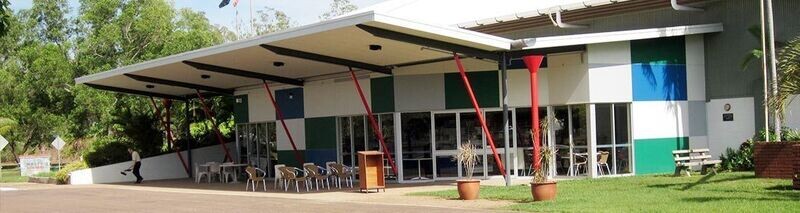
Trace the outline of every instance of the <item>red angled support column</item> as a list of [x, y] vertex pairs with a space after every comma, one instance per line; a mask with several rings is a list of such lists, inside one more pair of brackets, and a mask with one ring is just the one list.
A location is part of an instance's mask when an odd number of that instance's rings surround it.
[[269, 99], [273, 105], [276, 111], [277, 117], [280, 121], [285, 132], [291, 144], [295, 154], [295, 157], [297, 161], [301, 166], [304, 162], [303, 158], [301, 154], [298, 150], [291, 134], [284, 120], [284, 117], [282, 111], [281, 111], [279, 106], [275, 100], [267, 83], [267, 82], [262, 80], [263, 86], [266, 92]]
[[523, 60], [530, 73], [531, 103], [531, 119], [533, 130], [532, 129], [534, 142], [533, 140], [532, 160], [534, 169], [541, 169], [540, 154], [540, 136], [541, 132], [539, 123], [540, 118], [539, 116], [538, 83], [538, 70], [540, 67], [543, 60], [544, 56], [538, 55], [533, 55], [531, 56], [524, 56]]
[[463, 66], [459, 56], [457, 53], [453, 53], [454, 57], [462, 79], [473, 106], [475, 110], [483, 131], [487, 138], [495, 160], [496, 164], [504, 177], [507, 177], [503, 163], [500, 158], [495, 145], [493, 137], [490, 132], [484, 118], [470, 83], [466, 75], [465, 70]]
[[186, 161], [184, 159], [180, 151], [174, 142], [173, 138], [173, 134], [171, 130], [170, 117], [170, 113], [169, 109], [171, 108], [171, 100], [167, 99], [162, 100], [162, 103], [166, 112], [165, 118], [161, 116], [161, 111], [158, 107], [153, 97], [150, 97], [152, 105], [153, 105], [155, 113], [159, 120], [162, 124], [165, 130], [168, 142], [176, 153], [187, 173], [187, 174], [191, 175], [191, 172]]
[[229, 150], [226, 145], [226, 143], [218, 127], [217, 123], [214, 119], [205, 102], [205, 100], [201, 93], [197, 90], [196, 89], [196, 93], [199, 99], [200, 103], [207, 118], [207, 119], [211, 120], [214, 129], [217, 136], [218, 141], [221, 145], [223, 149], [225, 152], [225, 158], [226, 162], [233, 162], [233, 160], [230, 154]]
[[381, 147], [383, 147], [384, 154], [386, 156], [394, 174], [394, 176], [398, 174], [396, 166], [390, 151], [389, 147], [386, 146], [384, 137], [381, 129], [374, 117], [370, 107], [364, 95], [361, 87], [352, 68], [353, 67], [349, 67], [351, 77], [355, 85], [369, 118], [370, 123], [374, 133], [379, 140]]

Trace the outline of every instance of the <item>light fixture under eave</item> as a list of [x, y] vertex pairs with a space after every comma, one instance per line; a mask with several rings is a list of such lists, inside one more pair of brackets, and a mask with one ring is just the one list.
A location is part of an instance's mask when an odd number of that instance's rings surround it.
[[371, 44], [370, 46], [369, 44], [369, 49], [373, 51], [378, 51], [382, 50], [382, 46], [380, 45], [375, 44]]
[[205, 74], [204, 74], [200, 76], [202, 77], [200, 78], [204, 79], [208, 79], [212, 76]]
[[155, 86], [150, 84], [148, 84], [144, 86], [147, 87], [145, 88], [151, 89], [155, 88]]
[[276, 61], [274, 63], [273, 61], [273, 66], [277, 67], [281, 67], [285, 65], [285, 64], [284, 62]]

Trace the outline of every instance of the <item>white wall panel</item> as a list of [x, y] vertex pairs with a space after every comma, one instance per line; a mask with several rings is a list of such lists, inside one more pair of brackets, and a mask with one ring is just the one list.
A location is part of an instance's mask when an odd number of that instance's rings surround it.
[[665, 138], [684, 137], [688, 136], [688, 121], [688, 102], [684, 101], [641, 101], [639, 102], [633, 102], [631, 106], [631, 117], [633, 136], [634, 139], [646, 139]]
[[444, 74], [428, 74], [426, 75], [420, 75], [398, 76], [394, 76], [395, 96], [395, 110], [398, 112], [435, 110], [441, 110], [445, 109]]
[[632, 83], [630, 42], [624, 42], [604, 43], [587, 45], [588, 68], [590, 82], [589, 84], [590, 100], [593, 102], [632, 102]]
[[[364, 108], [355, 86], [351, 79], [343, 79], [311, 82], [307, 83], [304, 87], [304, 93], [305, 117], [319, 117], [344, 115], [365, 114]], [[368, 103], [370, 103], [371, 94], [370, 87], [371, 89], [370, 79], [358, 79]]]
[[[800, 99], [798, 99], [798, 95], [793, 95], [790, 100], [795, 100], [789, 104], [785, 110], [785, 116], [783, 121], [783, 125], [788, 128], [796, 129], [800, 129]], [[759, 113], [763, 114], [763, 112], [757, 112], [755, 113]]]
[[[289, 119], [285, 121], [287, 126], [293, 138], [298, 150], [305, 150], [305, 128], [304, 119]], [[279, 122], [277, 122], [276, 137], [277, 135], [277, 149], [282, 151], [283, 150], [293, 150], [292, 146], [283, 128]]]
[[686, 45], [687, 92], [688, 100], [706, 100], [705, 85], [705, 59], [703, 35], [691, 35], [685, 37]]
[[549, 102], [550, 105], [557, 105], [581, 103], [587, 103], [589, 100], [589, 81], [588, 68], [583, 57], [584, 53], [571, 53], [565, 54], [548, 55], [548, 62]]
[[[276, 116], [275, 109], [268, 97], [266, 95], [266, 91], [263, 89], [253, 89], [246, 92], [248, 99], [248, 116], [250, 122], [257, 122], [272, 121], [276, 120]], [[274, 96], [274, 90], [273, 93]]]
[[[740, 144], [744, 142], [755, 134], [754, 100], [751, 96], [746, 98], [718, 99], [712, 99], [707, 104], [707, 111], [708, 133], [709, 147], [713, 155], [717, 157], [727, 148], [738, 148]], [[733, 121], [723, 121], [723, 113], [733, 113], [734, 118]], [[731, 104], [730, 112], [724, 112], [724, 104]]]
[[[508, 72], [509, 106], [514, 107], [529, 106], [531, 105], [530, 86], [530, 75], [528, 69], [520, 69], [516, 70], [509, 70]], [[548, 69], [544, 68], [538, 71], [538, 76], [539, 102], [540, 106], [544, 106], [549, 105], [549, 84]]]

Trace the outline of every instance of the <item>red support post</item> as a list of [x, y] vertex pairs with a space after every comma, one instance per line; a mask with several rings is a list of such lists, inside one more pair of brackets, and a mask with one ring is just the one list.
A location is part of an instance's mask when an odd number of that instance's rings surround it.
[[218, 125], [212, 114], [210, 112], [205, 102], [205, 100], [201, 93], [197, 90], [196, 89], [196, 93], [199, 99], [200, 103], [207, 118], [207, 119], [211, 120], [214, 129], [217, 136], [218, 141], [221, 145], [223, 149], [225, 152], [225, 158], [226, 162], [233, 162], [233, 160], [230, 154], [229, 150], [226, 145], [226, 143], [218, 127]]
[[295, 154], [295, 157], [297, 161], [301, 166], [304, 162], [303, 158], [301, 154], [298, 150], [291, 134], [284, 120], [284, 117], [282, 112], [279, 106], [275, 100], [269, 87], [266, 81], [262, 79], [263, 87], [266, 92], [269, 99], [275, 108], [277, 117], [280, 121], [285, 132], [290, 142]]
[[544, 56], [538, 55], [534, 55], [530, 56], [524, 56], [523, 60], [530, 73], [531, 105], [531, 119], [533, 130], [532, 129], [533, 139], [532, 161], [535, 170], [541, 169], [540, 152], [540, 145], [541, 141], [540, 137], [541, 131], [539, 123], [540, 118], [539, 116], [538, 83], [538, 70], [543, 60]]
[[493, 137], [489, 130], [479, 106], [470, 83], [466, 75], [465, 70], [458, 54], [453, 52], [453, 55], [460, 73], [463, 82], [466, 88], [468, 94], [471, 100], [471, 102], [476, 112], [476, 114], [482, 127], [483, 131], [487, 138], [495, 160], [496, 164], [504, 177], [508, 177], [506, 175], [505, 168], [500, 158], [495, 145]]
[[356, 76], [352, 67], [349, 67], [351, 77], [354, 83], [359, 94], [363, 105], [368, 115], [371, 126], [376, 136], [379, 140], [381, 147], [383, 147], [383, 151], [386, 156], [394, 174], [394, 175], [398, 175], [397, 169], [395, 163], [391, 154], [390, 148], [386, 146], [384, 137], [381, 129], [378, 123], [373, 115], [372, 111], [364, 95], [361, 87]]
[[153, 97], [149, 97], [154, 108], [155, 114], [165, 129], [167, 139], [168, 143], [172, 145], [173, 151], [175, 151], [183, 166], [188, 176], [191, 172], [186, 161], [184, 159], [180, 151], [177, 146], [175, 146], [173, 138], [173, 134], [171, 130], [170, 120], [170, 112], [169, 110], [171, 106], [171, 100], [167, 99], [163, 99], [162, 102], [165, 108], [166, 113], [165, 117], [167, 118], [165, 120], [161, 115], [161, 111], [158, 107]]

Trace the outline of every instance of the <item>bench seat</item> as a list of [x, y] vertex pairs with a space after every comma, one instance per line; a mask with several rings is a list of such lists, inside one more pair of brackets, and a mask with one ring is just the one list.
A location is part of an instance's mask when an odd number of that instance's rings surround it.
[[716, 175], [716, 167], [718, 167], [722, 160], [711, 160], [712, 156], [709, 154], [710, 150], [708, 149], [690, 149], [688, 150], [676, 150], [672, 152], [674, 156], [675, 166], [675, 176], [680, 176], [682, 171], [686, 172], [687, 176], [691, 176], [690, 172], [691, 166], [701, 166], [701, 173], [706, 174], [707, 170], [711, 169]]

